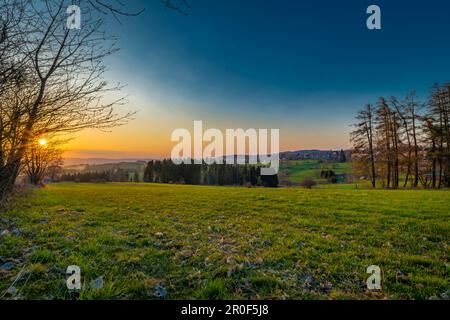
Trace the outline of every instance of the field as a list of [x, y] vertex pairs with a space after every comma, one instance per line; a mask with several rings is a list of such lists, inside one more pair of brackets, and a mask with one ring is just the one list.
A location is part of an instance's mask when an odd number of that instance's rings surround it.
[[[450, 191], [404, 191], [282, 188], [273, 189], [144, 184], [54, 184], [20, 197], [14, 209], [0, 215], [0, 298], [65, 299], [73, 298], [66, 288], [66, 267], [77, 264], [81, 269], [84, 286], [77, 298], [84, 299], [239, 299], [412, 299], [449, 298], [449, 277]], [[382, 270], [382, 291], [369, 291], [366, 287], [366, 267], [377, 264]]]
[[332, 170], [337, 175], [343, 174], [347, 174], [351, 173], [351, 164], [349, 163], [328, 162], [316, 160], [290, 160], [286, 161], [281, 161], [280, 166], [280, 171], [286, 174], [286, 181], [282, 181], [282, 183], [287, 181], [296, 184], [300, 183], [306, 178], [310, 178], [314, 179], [318, 183], [327, 183], [326, 179], [322, 179], [320, 175], [322, 170]]

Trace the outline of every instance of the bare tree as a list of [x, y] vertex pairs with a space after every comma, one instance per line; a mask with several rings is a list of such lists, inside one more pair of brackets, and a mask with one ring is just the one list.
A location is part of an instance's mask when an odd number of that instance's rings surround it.
[[[412, 162], [414, 169], [414, 177], [413, 186], [414, 188], [418, 187], [419, 181], [419, 174], [420, 176], [419, 167], [420, 158], [419, 155], [419, 131], [418, 133], [419, 125], [418, 127], [419, 114], [418, 113], [421, 107], [421, 105], [416, 98], [416, 94], [417, 93], [413, 92], [407, 95], [407, 96], [398, 109], [398, 105], [396, 105], [397, 111], [402, 120], [407, 135], [408, 141], [408, 160], [411, 165]], [[407, 181], [405, 180], [405, 186]]]
[[0, 97], [8, 85], [12, 85], [14, 80], [18, 75], [22, 62], [17, 55], [19, 48], [19, 37], [23, 31], [18, 26], [21, 20], [24, 19], [23, 14], [23, 9], [26, 2], [22, 0], [10, 0], [12, 1], [0, 3]]
[[61, 146], [64, 142], [54, 139], [49, 139], [41, 138], [28, 147], [24, 157], [24, 170], [28, 178], [30, 183], [36, 186], [41, 186], [45, 177], [49, 172], [50, 167], [59, 166], [62, 162], [62, 155], [63, 151]]
[[423, 138], [422, 136], [424, 146], [426, 153], [426, 157], [431, 163], [430, 167], [431, 175], [431, 181], [430, 183], [432, 188], [435, 189], [437, 186], [437, 166], [439, 155], [437, 147], [438, 147], [439, 131], [435, 124], [436, 120], [430, 115], [423, 117]]
[[[394, 151], [395, 140], [393, 130], [394, 127], [393, 122], [393, 113], [389, 106], [387, 101], [382, 96], [378, 102], [376, 113], [376, 148], [379, 155], [378, 159], [380, 162], [384, 162], [384, 172], [386, 179], [386, 187], [389, 188], [395, 185], [394, 180], [395, 180], [394, 159], [395, 158]], [[383, 168], [382, 163], [379, 163], [379, 169]]]
[[403, 187], [407, 186], [411, 173], [413, 160], [412, 153], [413, 148], [412, 146], [411, 131], [411, 127], [409, 119], [407, 115], [406, 105], [404, 103], [400, 103], [395, 97], [392, 97], [390, 102], [394, 107], [397, 113], [400, 118], [400, 124], [403, 129], [403, 133], [406, 138], [407, 149], [406, 164], [406, 173], [404, 182]]
[[176, 4], [174, 0], [159, 0], [168, 8], [174, 10], [184, 15], [187, 15], [187, 10], [191, 9], [191, 7], [187, 0], [178, 0], [179, 4]]
[[[400, 102], [394, 96], [388, 101], [382, 97], [378, 101], [375, 120], [369, 116], [375, 111], [367, 106], [365, 110], [358, 112], [356, 130], [351, 133], [351, 137], [354, 149], [354, 170], [373, 167], [370, 154], [375, 154], [376, 173], [381, 180], [383, 186], [390, 188], [399, 188], [399, 177], [405, 176], [403, 187], [407, 186], [410, 180], [412, 188], [418, 188], [420, 183], [425, 188], [435, 188], [450, 187], [450, 84], [439, 85], [435, 84], [432, 89], [427, 103], [421, 103], [414, 92], [408, 94], [404, 100]], [[372, 153], [370, 149], [370, 141], [372, 141]]]
[[450, 84], [446, 84], [442, 86], [435, 84], [430, 95], [430, 99], [427, 110], [429, 114], [428, 119], [433, 122], [428, 125], [432, 128], [431, 135], [435, 140], [437, 152], [438, 178], [438, 189], [443, 186], [450, 187], [450, 106]]
[[376, 169], [375, 164], [374, 141], [374, 113], [372, 104], [368, 104], [365, 109], [359, 112], [356, 118], [358, 123], [354, 124], [355, 128], [351, 133], [351, 141], [353, 144], [354, 149], [352, 153], [352, 161], [361, 164], [368, 164], [368, 173], [370, 177], [372, 186], [374, 189], [376, 186]]
[[[105, 66], [104, 59], [118, 50], [115, 37], [107, 33], [104, 27], [104, 21], [108, 15], [115, 17], [118, 21], [120, 16], [134, 16], [142, 13], [128, 11], [125, 4], [119, 0], [5, 0], [0, 3], [0, 89], [0, 204], [4, 204], [13, 187], [28, 148], [33, 146], [37, 138], [43, 135], [57, 135], [74, 132], [87, 128], [105, 129], [124, 124], [131, 118], [133, 113], [117, 113], [115, 107], [125, 103], [125, 99], [108, 100], [104, 97], [122, 88], [121, 84], [111, 85], [104, 79]], [[66, 10], [72, 5], [77, 5], [82, 8], [83, 15], [81, 29], [73, 29], [68, 22], [69, 15]], [[169, 8], [183, 13], [182, 9], [171, 1], [161, 1]], [[184, 8], [191, 8], [186, 1], [182, 1]]]
[[43, 135], [75, 132], [87, 128], [95, 128], [104, 129], [123, 124], [131, 117], [131, 113], [117, 114], [114, 107], [126, 101], [120, 98], [113, 101], [105, 101], [104, 96], [111, 92], [122, 89], [120, 85], [108, 85], [103, 76], [105, 71], [104, 58], [118, 50], [115, 44], [116, 39], [104, 31], [104, 13], [109, 12], [116, 14], [122, 13], [115, 5], [116, 1], [97, 1], [81, 0], [77, 2], [83, 9], [83, 22], [80, 30], [68, 28], [66, 9], [74, 2], [66, 0], [17, 1], [9, 0], [0, 9], [7, 13], [8, 21], [2, 24], [2, 34], [6, 34], [6, 40], [2, 38], [0, 53], [2, 57], [0, 111], [0, 201], [4, 202], [11, 191], [27, 149], [35, 144], [36, 138]]

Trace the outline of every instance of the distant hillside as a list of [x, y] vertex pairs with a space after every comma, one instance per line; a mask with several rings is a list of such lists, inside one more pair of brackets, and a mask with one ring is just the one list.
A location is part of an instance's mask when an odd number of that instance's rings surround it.
[[[289, 151], [280, 153], [280, 159], [283, 160], [323, 160], [340, 161], [340, 156], [341, 150], [298, 150], [296, 151]], [[345, 156], [348, 162], [351, 156], [351, 150], [344, 150]]]
[[[304, 150], [290, 151], [280, 152], [280, 160], [324, 160], [339, 161], [339, 158], [341, 150], [313, 150]], [[81, 165], [96, 165], [109, 164], [126, 163], [142, 161], [148, 162], [151, 159], [135, 159], [131, 158], [125, 159], [92, 158], [64, 158], [64, 166], [67, 167]], [[351, 155], [351, 150], [344, 150], [345, 156], [349, 162]]]
[[63, 172], [66, 173], [89, 172], [104, 172], [114, 170], [124, 170], [128, 172], [133, 172], [142, 173], [148, 161], [137, 160], [139, 161], [124, 160], [126, 161], [122, 161], [113, 163], [109, 162], [108, 163], [86, 164], [77, 164], [64, 167]]
[[145, 159], [119, 159], [97, 158], [64, 158], [64, 167], [67, 167], [83, 165], [92, 165], [113, 164], [121, 163], [138, 162], [143, 161], [147, 162], [149, 160]]

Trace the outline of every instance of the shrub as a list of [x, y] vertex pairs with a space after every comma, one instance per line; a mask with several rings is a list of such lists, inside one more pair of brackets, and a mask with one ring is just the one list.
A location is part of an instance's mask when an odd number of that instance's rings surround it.
[[311, 189], [312, 187], [317, 185], [317, 183], [311, 178], [306, 178], [301, 182], [301, 186], [305, 188]]

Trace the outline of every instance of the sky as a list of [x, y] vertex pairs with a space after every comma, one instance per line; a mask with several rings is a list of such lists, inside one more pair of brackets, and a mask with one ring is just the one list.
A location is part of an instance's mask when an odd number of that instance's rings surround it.
[[[349, 147], [349, 134], [356, 112], [370, 102], [375, 103], [380, 96], [403, 96], [414, 89], [424, 100], [433, 83], [450, 81], [450, 40], [450, 2], [446, 0], [413, 1], [349, 0], [344, 1], [326, 0], [307, 1], [293, 0], [188, 0], [191, 9], [183, 7], [182, 1], [173, 1], [187, 12], [187, 17], [164, 7], [159, 0], [128, 0], [127, 5], [130, 11], [146, 8], [140, 16], [120, 19], [122, 23], [108, 22], [108, 31], [118, 35], [121, 51], [105, 60], [108, 70], [106, 77], [110, 83], [120, 82], [128, 85], [120, 94], [127, 95], [129, 103], [121, 109], [137, 111], [136, 117], [126, 125], [107, 132], [87, 130], [77, 134], [68, 147], [67, 157], [143, 158], [168, 157], [175, 143], [170, 141], [171, 132], [178, 128], [186, 128], [192, 131], [194, 120], [202, 120], [205, 128], [257, 128], [280, 129], [280, 149], [284, 151], [304, 149], [337, 149]], [[382, 30], [368, 30], [366, 8], [374, 3], [381, 8]]]

